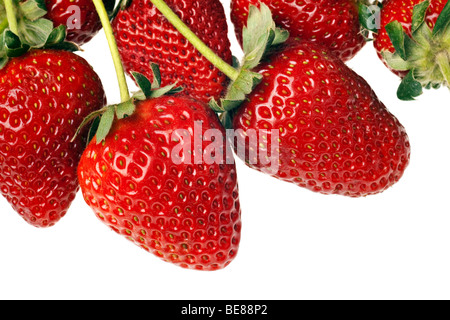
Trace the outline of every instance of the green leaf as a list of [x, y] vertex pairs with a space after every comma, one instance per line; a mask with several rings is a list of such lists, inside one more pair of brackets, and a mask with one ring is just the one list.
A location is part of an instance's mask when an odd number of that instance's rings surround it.
[[161, 84], [161, 77], [159, 65], [155, 63], [150, 63], [150, 66], [152, 70], [153, 80], [151, 84], [151, 88], [154, 89], [160, 88]]
[[123, 10], [127, 9], [128, 8], [132, 1], [133, 0], [120, 0], [119, 5], [120, 9]]
[[414, 41], [423, 48], [429, 50], [431, 50], [431, 45], [433, 42], [432, 30], [430, 29], [426, 23], [422, 23], [415, 31], [413, 35]]
[[0, 69], [1, 69], [6, 65], [9, 60], [7, 57], [1, 57], [0, 55]]
[[49, 49], [62, 50], [73, 52], [79, 51], [81, 50], [79, 46], [75, 43], [66, 41], [62, 41], [64, 42], [49, 45], [45, 45], [44, 47]]
[[6, 34], [2, 33], [8, 28], [7, 20], [4, 17], [4, 5], [0, 3], [0, 18], [3, 18], [0, 23], [0, 31], [2, 34], [0, 41], [0, 55], [1, 63], [0, 68], [4, 66], [8, 60], [8, 57], [16, 57], [22, 55], [32, 48], [47, 48], [71, 51], [76, 51], [80, 49], [76, 44], [64, 41], [66, 34], [65, 26], [60, 26], [53, 29], [53, 22], [47, 19], [43, 18], [47, 13], [46, 9], [45, 0], [28, 0], [22, 1], [16, 0], [12, 0], [17, 18], [17, 34], [15, 37], [11, 36], [12, 32]]
[[93, 121], [88, 133], [87, 138], [87, 144], [89, 144], [95, 136], [99, 126], [100, 122], [100, 116], [97, 116]]
[[137, 72], [131, 72], [133, 77], [135, 80], [138, 86], [142, 91], [144, 93], [145, 97], [150, 97], [152, 90], [152, 83], [148, 80], [149, 79], [142, 74]]
[[392, 53], [388, 51], [382, 51], [381, 54], [388, 65], [388, 66], [394, 70], [405, 71], [410, 70], [412, 66], [410, 62], [408, 61], [403, 60], [398, 54], [399, 53]]
[[447, 2], [437, 20], [433, 29], [433, 35], [434, 35], [440, 32], [445, 32], [449, 26], [450, 24], [450, 1], [447, 1]]
[[425, 21], [426, 14], [428, 9], [430, 5], [430, 0], [426, 0], [421, 3], [414, 6], [412, 17], [412, 21], [411, 30], [413, 34]]
[[130, 116], [134, 113], [136, 109], [134, 100], [128, 100], [117, 105], [116, 108], [116, 115], [118, 119], [123, 119]]
[[225, 111], [224, 110], [217, 101], [213, 98], [211, 98], [208, 103], [209, 107], [215, 112], [217, 113], [221, 113]]
[[232, 113], [231, 111], [227, 111], [220, 114], [219, 118], [221, 122], [225, 129], [233, 129], [233, 124], [232, 122], [233, 118]]
[[29, 46], [25, 44], [22, 43], [17, 35], [16, 35], [8, 29], [4, 31], [2, 38], [2, 42], [1, 44], [4, 49], [4, 54], [9, 58], [21, 56], [29, 50]]
[[175, 82], [174, 84], [168, 85], [167, 86], [152, 90], [150, 96], [147, 97], [150, 98], [155, 98], [170, 94], [174, 94], [175, 93], [180, 92], [184, 89], [182, 87], [178, 87], [176, 86], [177, 84]]
[[413, 100], [417, 97], [421, 95], [423, 92], [422, 84], [415, 80], [414, 75], [414, 70], [411, 70], [408, 74], [402, 81], [398, 89], [397, 94], [397, 95], [400, 100], [409, 101]]
[[397, 21], [393, 21], [385, 26], [385, 28], [396, 51], [402, 59], [407, 60], [407, 58], [405, 46], [405, 35], [404, 30], [401, 24]]
[[288, 40], [288, 39], [290, 35], [288, 31], [284, 29], [280, 28], [276, 28], [273, 40], [271, 44], [272, 46], [281, 44]]
[[147, 98], [154, 98], [166, 95], [174, 94], [182, 91], [184, 89], [181, 87], [177, 87], [175, 83], [164, 87], [160, 87], [161, 83], [161, 78], [159, 66], [155, 63], [151, 63], [151, 67], [153, 74], [153, 78], [154, 80], [152, 84], [144, 75], [137, 72], [131, 72], [137, 84], [141, 90], [133, 94], [133, 98], [139, 100], [144, 100]]
[[104, 108], [95, 111], [91, 113], [86, 117], [84, 118], [82, 122], [78, 127], [74, 135], [71, 140], [72, 143], [80, 133], [85, 126], [92, 121], [97, 118], [100, 118], [103, 113], [105, 113], [108, 107], [104, 107]]
[[53, 22], [44, 18], [33, 21], [25, 19], [18, 21], [19, 36], [22, 42], [34, 48], [40, 48], [44, 46], [53, 30]]
[[238, 107], [245, 100], [247, 95], [251, 93], [256, 86], [260, 83], [263, 77], [261, 74], [247, 70], [243, 69], [240, 73], [237, 79], [229, 85], [228, 90], [224, 98], [220, 99], [220, 103], [214, 100], [215, 99], [210, 100], [210, 107], [216, 112], [220, 113], [232, 110]]
[[53, 29], [49, 35], [46, 41], [45, 46], [48, 46], [60, 43], [64, 41], [67, 33], [66, 30], [66, 26], [62, 25], [61, 25], [56, 28]]
[[380, 26], [381, 8], [381, 4], [377, 5], [367, 5], [361, 2], [359, 4], [359, 20], [362, 27], [367, 30], [374, 33], [378, 33]]
[[26, 0], [28, 1], [20, 2], [20, 9], [23, 16], [27, 19], [31, 21], [34, 21], [46, 15], [47, 11], [46, 6], [44, 0]]
[[286, 40], [290, 36], [287, 31], [277, 28], [274, 23], [270, 9], [262, 2], [259, 9], [255, 6], [251, 5], [249, 8], [249, 12], [247, 24], [243, 29], [243, 44], [244, 58], [242, 64], [242, 68], [251, 69], [257, 66], [269, 47], [275, 44], [279, 44]]
[[107, 136], [109, 133], [112, 127], [113, 121], [114, 123], [115, 110], [115, 106], [108, 106], [105, 112], [102, 114], [99, 125], [96, 135], [96, 138], [97, 144], [101, 143]]
[[240, 62], [238, 58], [236, 56], [232, 55], [232, 66], [237, 69], [240, 67]]

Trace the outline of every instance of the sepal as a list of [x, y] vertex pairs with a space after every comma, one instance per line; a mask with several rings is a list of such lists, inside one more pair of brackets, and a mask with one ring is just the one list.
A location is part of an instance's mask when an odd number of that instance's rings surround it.
[[397, 21], [394, 21], [385, 26], [387, 32], [393, 45], [395, 52], [383, 52], [381, 53], [390, 68], [397, 71], [408, 71], [407, 76], [403, 78], [397, 92], [398, 98], [402, 100], [412, 100], [422, 94], [423, 89], [438, 88], [444, 86], [450, 87], [450, 1], [445, 5], [432, 30], [426, 22], [426, 14], [430, 4], [429, 0], [419, 3], [414, 7], [412, 15], [411, 36], [406, 33], [401, 23]]
[[89, 136], [88, 143], [95, 137], [97, 143], [101, 143], [108, 135], [116, 119], [121, 120], [133, 115], [136, 109], [136, 102], [144, 100], [177, 93], [183, 91], [182, 87], [178, 87], [174, 84], [163, 87], [160, 87], [161, 81], [159, 66], [155, 64], [151, 64], [151, 68], [153, 71], [153, 82], [151, 82], [142, 74], [134, 72], [132, 74], [138, 85], [140, 90], [134, 94], [129, 100], [119, 103], [120, 104], [109, 105], [91, 113], [81, 123], [72, 139], [73, 142], [77, 136], [78, 136], [84, 127], [91, 123], [91, 127], [88, 136]]
[[[13, 0], [13, 5], [15, 6], [17, 22], [17, 34], [13, 33], [7, 26], [0, 36], [0, 68], [4, 67], [10, 58], [19, 56], [24, 54], [29, 50], [35, 48], [43, 48], [64, 50], [71, 51], [76, 51], [80, 49], [75, 43], [65, 41], [66, 35], [66, 26], [53, 27], [53, 22], [42, 17], [47, 13], [44, 0], [28, 0], [21, 2]], [[0, 6], [0, 10], [4, 10], [3, 6]]]
[[252, 71], [272, 48], [285, 42], [289, 37], [289, 32], [275, 26], [270, 9], [262, 2], [259, 7], [250, 5], [247, 23], [243, 30], [243, 46], [244, 56], [240, 64], [234, 56], [233, 59], [233, 66], [239, 70], [239, 76], [231, 81], [225, 96], [218, 101], [212, 99], [209, 104], [215, 112], [220, 113], [230, 111], [238, 107], [261, 81], [263, 77], [261, 74]]

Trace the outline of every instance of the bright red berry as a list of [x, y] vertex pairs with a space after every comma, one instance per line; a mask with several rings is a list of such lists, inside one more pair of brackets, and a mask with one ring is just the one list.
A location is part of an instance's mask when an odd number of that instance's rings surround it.
[[[222, 140], [216, 139], [216, 143], [225, 150], [225, 132], [216, 115], [204, 104], [188, 97], [164, 96], [137, 102], [135, 112], [129, 117], [115, 121], [105, 140], [100, 143], [94, 138], [81, 158], [78, 175], [84, 198], [100, 220], [118, 233], [140, 247], [167, 261], [185, 268], [205, 270], [214, 270], [226, 267], [235, 257], [239, 247], [241, 224], [237, 179], [235, 165], [215, 161], [207, 150], [211, 142], [202, 138], [209, 129], [222, 134]], [[197, 146], [194, 142], [198, 137], [200, 142]], [[196, 131], [196, 125], [202, 128]], [[186, 153], [180, 152], [186, 148]], [[199, 155], [201, 160], [195, 160]]]
[[[291, 36], [299, 39], [303, 41], [316, 42], [322, 44], [343, 60], [346, 61], [354, 57], [360, 50], [365, 45], [366, 41], [361, 31], [361, 26], [359, 22], [357, 1], [353, 0], [335, 1], [337, 0], [314, 0], [292, 1], [284, 0], [280, 1], [262, 0], [270, 9], [276, 25], [289, 31]], [[234, 24], [237, 38], [242, 44], [242, 30], [247, 21], [250, 5], [254, 5], [259, 6], [260, 0], [231, 0], [231, 19]]]
[[[250, 135], [250, 131], [267, 131], [266, 139], [260, 140], [264, 144], [259, 148], [271, 150], [270, 141], [278, 141], [279, 158], [273, 156], [272, 161], [279, 161], [279, 170], [271, 174], [275, 177], [319, 193], [330, 194], [338, 194], [355, 197], [379, 193], [396, 183], [401, 177], [409, 162], [410, 154], [410, 147], [405, 129], [379, 100], [366, 81], [346, 66], [343, 62], [321, 46], [313, 43], [301, 42], [281, 49], [270, 56], [254, 70], [263, 75], [262, 81], [237, 110], [233, 120], [233, 127], [241, 133], [238, 142]], [[268, 165], [248, 157], [243, 158], [250, 167], [264, 172], [268, 172]], [[271, 130], [277, 130], [275, 139]], [[251, 151], [245, 146], [247, 156]]]
[[99, 78], [90, 65], [82, 58], [70, 52], [50, 50], [33, 50], [20, 57], [11, 59], [0, 73], [0, 191], [16, 211], [29, 223], [37, 227], [46, 227], [54, 225], [61, 217], [65, 215], [79, 188], [76, 175], [78, 162], [86, 144], [85, 135], [81, 134], [73, 143], [71, 140], [82, 121], [87, 115], [105, 104], [105, 95]]
[[[126, 10], [121, 10], [113, 21], [113, 26], [119, 50], [126, 70], [129, 74], [133, 71], [141, 73], [152, 81], [151, 62], [158, 64], [161, 72], [162, 86], [174, 83], [184, 87], [184, 93], [198, 100], [207, 102], [212, 98], [219, 99], [224, 93], [228, 84], [227, 77], [205, 58], [179, 33], [153, 5], [150, 0], [134, 0]], [[167, 3], [202, 41], [225, 61], [231, 63], [232, 59], [226, 18], [222, 4], [219, 0], [185, 0], [181, 1], [169, 0]]]

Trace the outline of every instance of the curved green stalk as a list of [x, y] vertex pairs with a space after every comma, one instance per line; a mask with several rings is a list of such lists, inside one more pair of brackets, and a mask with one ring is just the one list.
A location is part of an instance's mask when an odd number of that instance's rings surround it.
[[[110, 22], [106, 9], [102, 0], [93, 0], [97, 12], [100, 18], [108, 43], [113, 61], [116, 72], [117, 77], [120, 90], [121, 100], [123, 102], [128, 101], [130, 98], [129, 90], [126, 81], [125, 73], [116, 42]], [[4, 0], [7, 1], [12, 1], [10, 0]]]
[[14, 34], [18, 35], [18, 27], [17, 20], [15, 12], [15, 6], [13, 2], [13, 0], [4, 0], [4, 4], [7, 18], [7, 23], [9, 24], [9, 28]]
[[239, 71], [234, 68], [223, 60], [199, 39], [189, 28], [172, 10], [163, 0], [150, 0], [155, 6], [166, 18], [194, 47], [207, 59], [220, 70], [229, 78], [233, 81], [237, 79], [239, 75]]

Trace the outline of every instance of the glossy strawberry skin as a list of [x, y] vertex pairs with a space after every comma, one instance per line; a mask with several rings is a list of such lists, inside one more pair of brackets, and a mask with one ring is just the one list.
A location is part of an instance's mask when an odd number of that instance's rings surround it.
[[[113, 27], [119, 50], [127, 72], [138, 71], [151, 80], [152, 74], [150, 62], [157, 63], [161, 69], [162, 87], [175, 82], [184, 87], [184, 93], [200, 101], [207, 102], [213, 97], [218, 100], [224, 93], [228, 84], [228, 78], [204, 57], [171, 25], [153, 5], [150, 0], [134, 0], [126, 10], [121, 11], [113, 21]], [[219, 0], [170, 0], [166, 2], [174, 11], [204, 43], [221, 57], [226, 63], [231, 63], [232, 59], [226, 19], [223, 7]]]
[[[94, 5], [91, 0], [44, 0], [48, 11], [45, 18], [54, 21], [54, 28], [64, 24], [67, 28], [67, 35], [66, 40], [69, 41], [74, 42], [80, 46], [88, 42], [101, 30], [102, 26]], [[112, 10], [115, 4], [115, 0], [103, 0], [104, 3], [107, 10]], [[78, 14], [79, 14], [80, 19], [76, 19]]]
[[[338, 194], [353, 197], [359, 197], [382, 192], [400, 179], [409, 162], [410, 154], [410, 146], [406, 132], [399, 122], [378, 99], [367, 83], [337, 58], [323, 48], [313, 43], [303, 43], [290, 46], [274, 54], [258, 67], [258, 71], [264, 76], [263, 80], [238, 110], [233, 118], [233, 127], [244, 136], [248, 135], [249, 130], [276, 130], [279, 134], [279, 169], [273, 176], [319, 193], [328, 194]], [[244, 158], [250, 167], [266, 173], [267, 167], [256, 159], [252, 159]], [[270, 133], [266, 141], [273, 141]], [[271, 146], [267, 145], [263, 147], [270, 150]]]
[[[268, 0], [262, 0], [269, 8], [272, 12], [273, 19], [277, 25], [289, 31], [291, 36], [304, 41], [316, 42], [325, 46], [341, 59], [347, 61], [354, 57], [362, 48], [366, 42], [361, 32], [356, 1], [352, 0], [337, 1], [333, 0], [274, 1]], [[242, 29], [246, 22], [248, 17], [249, 5], [258, 5], [261, 0], [231, 0], [231, 19], [234, 25], [237, 38], [242, 44]]]
[[[378, 33], [374, 33], [374, 46], [380, 59], [392, 72], [401, 77], [406, 76], [408, 72], [395, 70], [388, 66], [381, 53], [384, 51], [395, 52], [395, 48], [393, 46], [385, 27], [389, 22], [397, 21], [401, 23], [406, 33], [411, 36], [412, 13], [413, 13], [414, 6], [424, 1], [422, 0], [414, 0], [410, 1], [400, 0], [388, 0], [383, 2], [382, 10], [381, 11], [380, 24], [381, 28]], [[429, 8], [426, 17], [426, 22], [430, 28], [433, 28], [439, 16], [448, 0], [431, 0]]]
[[[172, 159], [174, 148], [187, 138], [181, 138], [175, 130], [186, 130], [192, 134], [194, 130], [194, 121], [203, 121], [202, 130], [203, 134], [207, 129], [216, 129], [225, 134], [217, 117], [205, 104], [193, 100], [188, 97], [161, 97], [137, 103], [136, 113], [128, 118], [117, 121], [104, 142], [98, 145], [94, 138], [82, 156], [79, 168], [79, 179], [84, 199], [102, 222], [140, 247], [167, 261], [185, 268], [204, 270], [215, 270], [223, 268], [231, 262], [237, 254], [240, 237], [240, 208], [235, 164], [207, 164], [209, 160], [205, 156], [204, 161], [177, 164]], [[202, 151], [211, 143], [203, 141]]]
[[79, 188], [77, 180], [77, 165], [86, 144], [84, 131], [72, 144], [70, 141], [84, 118], [91, 112], [103, 106], [106, 100], [102, 85], [97, 75], [84, 59], [70, 52], [49, 50], [33, 50], [20, 57], [12, 59], [0, 72], [0, 192], [26, 221], [36, 227], [51, 227], [65, 215]]

